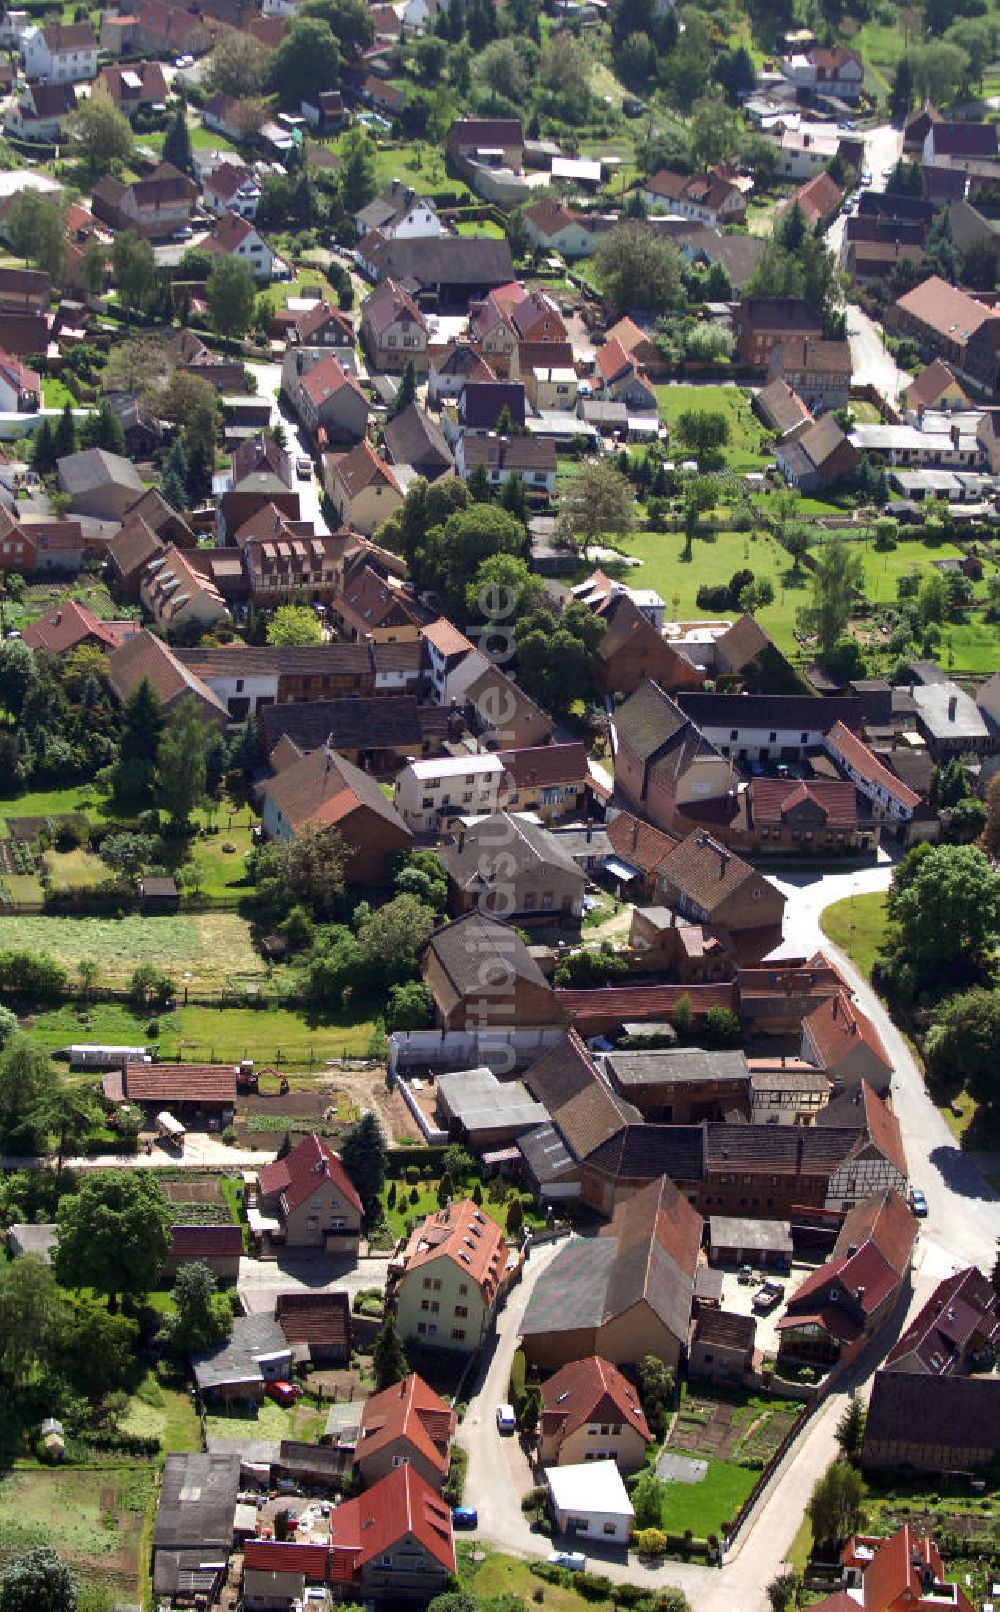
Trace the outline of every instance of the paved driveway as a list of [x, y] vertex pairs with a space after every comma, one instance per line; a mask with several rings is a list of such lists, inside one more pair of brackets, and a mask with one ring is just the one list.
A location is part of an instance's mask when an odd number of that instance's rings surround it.
[[278, 1293], [304, 1291], [315, 1292], [332, 1290], [345, 1291], [352, 1296], [361, 1289], [374, 1288], [384, 1289], [389, 1261], [382, 1256], [358, 1261], [319, 1256], [288, 1254], [277, 1260], [241, 1259], [238, 1290], [249, 1313], [273, 1313], [275, 1297]]

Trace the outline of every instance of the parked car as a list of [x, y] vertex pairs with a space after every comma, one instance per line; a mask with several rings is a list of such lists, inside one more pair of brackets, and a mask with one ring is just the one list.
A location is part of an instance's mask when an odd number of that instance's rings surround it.
[[312, 474], [312, 461], [308, 456], [302, 455], [297, 458], [296, 465], [297, 475], [299, 479], [310, 479]]
[[476, 1509], [471, 1507], [459, 1506], [452, 1509], [452, 1523], [454, 1529], [474, 1529], [478, 1527], [478, 1513]]
[[755, 1294], [752, 1301], [752, 1309], [759, 1314], [766, 1314], [775, 1308], [784, 1296], [784, 1285], [776, 1280], [768, 1280], [763, 1283]]
[[496, 1413], [496, 1419], [498, 1430], [503, 1434], [512, 1434], [516, 1429], [516, 1417], [512, 1405], [504, 1403], [497, 1406]]
[[583, 1572], [586, 1568], [586, 1558], [583, 1553], [575, 1551], [557, 1551], [550, 1552], [547, 1559], [549, 1565], [559, 1567], [574, 1572]]
[[910, 1205], [913, 1213], [919, 1218], [924, 1218], [928, 1215], [929, 1209], [928, 1202], [922, 1190], [914, 1187], [910, 1193]]
[[302, 1397], [303, 1389], [298, 1385], [282, 1380], [278, 1380], [265, 1384], [265, 1394], [281, 1405], [286, 1406], [294, 1404], [297, 1399]]

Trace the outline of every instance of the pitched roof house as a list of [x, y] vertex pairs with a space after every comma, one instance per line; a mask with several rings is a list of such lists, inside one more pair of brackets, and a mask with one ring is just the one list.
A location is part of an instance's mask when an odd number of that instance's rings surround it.
[[521, 1323], [522, 1345], [530, 1362], [541, 1367], [558, 1367], [594, 1354], [616, 1365], [635, 1364], [652, 1353], [674, 1368], [686, 1343], [702, 1233], [702, 1218], [665, 1175], [642, 1188], [618, 1206], [611, 1221], [596, 1238], [570, 1240], [537, 1281]]
[[594, 1354], [567, 1364], [543, 1384], [539, 1458], [544, 1466], [576, 1463], [596, 1459], [613, 1459], [621, 1471], [631, 1471], [643, 1466], [646, 1448], [652, 1437], [635, 1388], [616, 1366]]
[[1000, 1377], [923, 1376], [916, 1394], [913, 1379], [906, 1373], [883, 1370], [875, 1373], [863, 1440], [861, 1460], [864, 1470], [906, 1466], [937, 1474], [943, 1471], [973, 1471], [993, 1466], [1000, 1443]]
[[[303, 1137], [287, 1155], [261, 1167], [257, 1174], [257, 1211], [263, 1220], [277, 1221], [275, 1225], [267, 1228], [271, 1247], [318, 1248], [330, 1252], [356, 1252], [361, 1228], [362, 1202], [338, 1155], [314, 1132]], [[250, 1232], [260, 1235], [252, 1220]]]
[[991, 1283], [976, 1267], [970, 1266], [955, 1272], [941, 1282], [886, 1356], [884, 1364], [886, 1370], [938, 1377], [966, 1375], [988, 1369], [1000, 1344], [1000, 1301]]
[[663, 208], [669, 212], [712, 227], [739, 222], [745, 215], [746, 199], [740, 187], [716, 172], [689, 175], [663, 168], [646, 181], [643, 197], [648, 208]]
[[140, 623], [134, 620], [103, 621], [85, 606], [72, 598], [64, 599], [53, 611], [29, 624], [22, 632], [23, 641], [33, 650], [41, 649], [52, 655], [67, 654], [83, 642], [110, 650], [115, 649], [142, 630]]
[[735, 790], [736, 780], [732, 764], [705, 738], [697, 726], [656, 681], [643, 682], [615, 713], [618, 746], [615, 756], [615, 785], [626, 802], [664, 832], [671, 832], [681, 810], [697, 801], [700, 812], [708, 808], [725, 810]]
[[801, 1055], [806, 1061], [823, 1070], [840, 1089], [856, 1090], [863, 1081], [882, 1097], [888, 1093], [893, 1066], [874, 1024], [851, 1000], [845, 987], [815, 1007], [803, 1021]]
[[786, 435], [775, 449], [778, 466], [789, 485], [804, 493], [812, 493], [847, 480], [856, 472], [861, 461], [860, 453], [838, 425], [831, 413], [818, 420], [806, 422]]
[[384, 880], [386, 859], [392, 854], [408, 850], [412, 843], [411, 833], [372, 775], [365, 773], [325, 746], [302, 757], [263, 784], [262, 826], [267, 837], [293, 838], [305, 827], [337, 829], [347, 852], [346, 878], [353, 884], [379, 884]]
[[120, 520], [144, 491], [142, 480], [130, 460], [102, 449], [92, 447], [58, 459], [56, 468], [60, 489], [71, 497], [74, 512], [107, 520]]
[[503, 810], [458, 829], [457, 835], [440, 849], [439, 855], [450, 880], [452, 902], [458, 911], [477, 910], [523, 921], [538, 918], [551, 922], [578, 920], [582, 915], [586, 877], [555, 835], [526, 815]]
[[228, 618], [229, 610], [217, 586], [194, 565], [186, 552], [170, 544], [149, 560], [141, 576], [139, 589], [141, 602], [157, 624], [167, 630], [174, 630], [192, 623], [207, 627]]
[[189, 694], [197, 699], [202, 719], [220, 725], [228, 721], [227, 707], [194, 672], [188, 669], [160, 638], [144, 629], [130, 638], [110, 656], [108, 671], [111, 687], [119, 701], [124, 704], [144, 678], [148, 679], [158, 696], [163, 711], [168, 716], [175, 703]]
[[830, 1259], [808, 1275], [787, 1301], [785, 1313], [778, 1323], [779, 1357], [831, 1363], [881, 1326], [895, 1305], [906, 1281], [918, 1226], [909, 1206], [892, 1190], [858, 1204], [844, 1219]]
[[421, 953], [421, 976], [433, 994], [438, 1021], [444, 1028], [459, 1029], [516, 1024], [520, 1027], [549, 1027], [563, 1023], [565, 1019], [550, 985], [516, 929], [473, 911], [433, 932]]
[[415, 1227], [406, 1244], [390, 1263], [390, 1286], [396, 1309], [396, 1323], [401, 1337], [462, 1353], [471, 1353], [483, 1343], [491, 1327], [506, 1278], [509, 1247], [496, 1223], [468, 1198], [451, 1203]]
[[417, 1373], [411, 1372], [400, 1382], [364, 1401], [354, 1459], [355, 1467], [368, 1487], [398, 1465], [408, 1462], [432, 1488], [439, 1491], [450, 1466], [450, 1448], [457, 1424], [455, 1412]]
[[784, 895], [754, 868], [705, 830], [695, 830], [668, 852], [657, 868], [657, 898], [687, 918], [724, 927], [734, 934], [744, 931], [780, 931], [784, 905]]
[[326, 454], [323, 461], [324, 484], [338, 517], [345, 526], [369, 537], [392, 515], [402, 502], [403, 492], [390, 466], [378, 456], [367, 439], [363, 438], [350, 452], [343, 454]]

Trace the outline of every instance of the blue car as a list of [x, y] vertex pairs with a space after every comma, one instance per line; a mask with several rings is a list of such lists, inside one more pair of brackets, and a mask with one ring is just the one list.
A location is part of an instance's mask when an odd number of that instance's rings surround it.
[[467, 1507], [457, 1507], [452, 1509], [452, 1523], [454, 1529], [476, 1529], [478, 1525], [478, 1513], [475, 1508]]
[[922, 1191], [917, 1188], [912, 1188], [910, 1195], [910, 1203], [912, 1211], [918, 1218], [926, 1218], [929, 1212], [927, 1199]]

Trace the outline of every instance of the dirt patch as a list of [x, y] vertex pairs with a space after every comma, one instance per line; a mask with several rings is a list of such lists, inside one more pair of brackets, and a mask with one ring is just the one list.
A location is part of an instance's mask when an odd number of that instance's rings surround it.
[[368, 1398], [372, 1390], [370, 1386], [365, 1384], [357, 1370], [349, 1368], [335, 1369], [310, 1370], [308, 1381], [309, 1389], [323, 1399], [333, 1402], [361, 1402]]
[[218, 1178], [209, 1178], [197, 1179], [185, 1178], [185, 1179], [162, 1182], [165, 1195], [170, 1203], [196, 1203], [208, 1205], [224, 1205], [224, 1199]]

